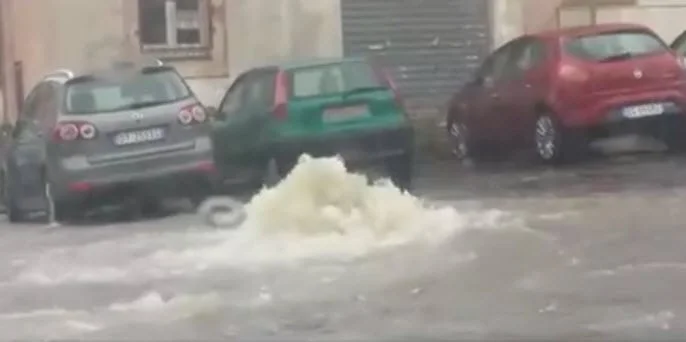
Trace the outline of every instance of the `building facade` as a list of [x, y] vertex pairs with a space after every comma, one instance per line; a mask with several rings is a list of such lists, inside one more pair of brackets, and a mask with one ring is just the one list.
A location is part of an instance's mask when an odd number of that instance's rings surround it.
[[[436, 103], [463, 83], [489, 49], [523, 33], [567, 25], [619, 20], [644, 22], [651, 25], [667, 37], [677, 35], [679, 20], [686, 11], [684, 0], [357, 0], [1, 0], [0, 5], [0, 70], [4, 118], [14, 121], [24, 94], [47, 72], [59, 68], [89, 68], [112, 58], [145, 55], [157, 57], [176, 66], [205, 104], [215, 104], [235, 75], [246, 68], [275, 61], [303, 57], [332, 57], [348, 55], [370, 55], [383, 60], [406, 97]], [[674, 16], [676, 20], [663, 20], [664, 16]]]

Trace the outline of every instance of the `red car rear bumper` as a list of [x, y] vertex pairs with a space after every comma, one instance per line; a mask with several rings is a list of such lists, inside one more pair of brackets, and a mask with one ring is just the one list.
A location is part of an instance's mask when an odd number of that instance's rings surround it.
[[565, 105], [558, 105], [557, 111], [563, 123], [568, 127], [574, 127], [579, 128], [599, 126], [630, 119], [626, 118], [622, 115], [622, 110], [627, 107], [645, 104], [652, 104], [659, 103], [664, 106], [664, 114], [682, 114], [686, 113], [686, 86], [679, 88], [673, 88], [627, 93], [600, 94], [596, 95], [588, 95], [591, 100], [585, 99], [576, 103], [573, 99], [567, 100]]

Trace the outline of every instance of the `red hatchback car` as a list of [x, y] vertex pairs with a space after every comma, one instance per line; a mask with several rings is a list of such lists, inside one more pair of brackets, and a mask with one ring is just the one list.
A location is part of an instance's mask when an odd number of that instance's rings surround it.
[[479, 158], [495, 151], [500, 152], [523, 148], [531, 149], [541, 161], [553, 163], [566, 161], [575, 156], [582, 156], [591, 140], [627, 133], [647, 134], [661, 139], [671, 148], [681, 148], [686, 140], [686, 66], [683, 57], [679, 57], [649, 27], [633, 24], [605, 24], [593, 26], [568, 28], [524, 36], [511, 41], [498, 49], [487, 58], [474, 77], [462, 90], [451, 99], [446, 123], [454, 154], [459, 158]]

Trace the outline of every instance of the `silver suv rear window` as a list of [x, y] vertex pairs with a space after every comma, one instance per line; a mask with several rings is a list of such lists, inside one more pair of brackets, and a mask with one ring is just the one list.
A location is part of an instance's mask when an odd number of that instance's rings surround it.
[[171, 103], [187, 98], [192, 94], [180, 77], [175, 71], [167, 69], [158, 69], [145, 72], [139, 72], [131, 75], [119, 77], [104, 77], [88, 78], [70, 83], [65, 91], [64, 106], [65, 112], [71, 114], [83, 114], [116, 112], [126, 110], [142, 108]]
[[654, 35], [644, 31], [620, 31], [617, 32], [589, 35], [574, 38], [566, 42], [564, 48], [567, 53], [575, 57], [586, 60], [599, 62], [612, 60], [616, 58], [621, 59], [626, 59], [648, 55], [667, 51], [667, 46], [659, 38]]

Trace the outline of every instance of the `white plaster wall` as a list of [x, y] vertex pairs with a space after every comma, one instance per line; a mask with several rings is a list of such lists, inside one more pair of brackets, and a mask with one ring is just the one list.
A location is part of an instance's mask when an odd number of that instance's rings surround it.
[[228, 40], [228, 55], [229, 76], [225, 78], [211, 78], [191, 79], [187, 81], [202, 102], [208, 105], [217, 105], [226, 89], [240, 72], [256, 66], [299, 58], [336, 57], [343, 55], [340, 8], [339, 0], [227, 0], [225, 3]]
[[23, 62], [25, 94], [46, 73], [57, 68], [65, 68], [78, 69], [80, 66], [86, 68], [101, 59], [117, 55], [123, 46], [123, 29], [121, 0], [14, 0], [14, 14], [16, 18], [14, 30], [15, 42], [15, 58]]
[[586, 7], [574, 7], [572, 8], [565, 8], [560, 11], [560, 27], [565, 27], [586, 25], [590, 25], [592, 22], [592, 14], [590, 8]]
[[669, 6], [661, 6], [655, 5], [651, 6], [621, 7], [603, 8], [598, 10], [597, 19], [599, 23], [604, 22], [633, 22], [647, 25], [657, 32], [663, 39], [670, 43], [681, 33], [686, 29], [683, 21], [686, 16], [686, 1], [672, 0], [668, 2]]
[[502, 45], [508, 41], [522, 35], [526, 31], [524, 10], [525, 0], [492, 0], [492, 16], [491, 20], [493, 47], [494, 49]]
[[228, 56], [230, 73], [234, 75], [238, 72], [257, 65], [296, 58], [342, 56], [342, 38], [339, 0], [233, 0], [227, 2], [227, 18], [229, 37], [229, 52]]

